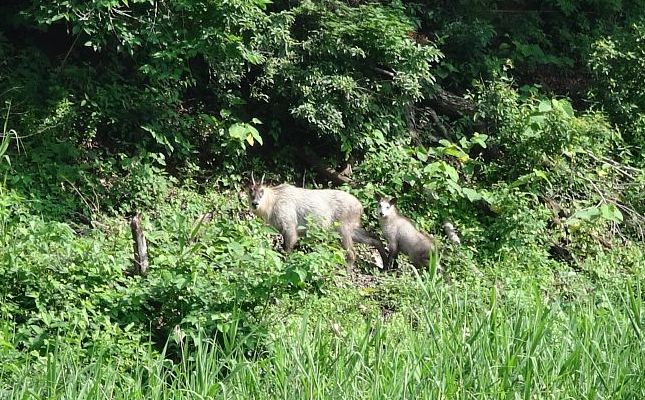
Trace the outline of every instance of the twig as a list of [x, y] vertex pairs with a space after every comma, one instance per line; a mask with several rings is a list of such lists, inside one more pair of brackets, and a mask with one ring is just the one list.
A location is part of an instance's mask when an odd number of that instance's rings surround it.
[[451, 138], [448, 132], [448, 131], [441, 121], [436, 112], [433, 108], [428, 108], [428, 112], [432, 119], [435, 125], [439, 130], [444, 138], [450, 140]]
[[24, 86], [15, 86], [7, 89], [0, 93], [0, 98], [4, 97], [5, 95], [11, 91], [18, 90], [24, 88]]
[[583, 179], [590, 183], [597, 193], [601, 198], [601, 202], [598, 204], [606, 204], [607, 200], [602, 192], [594, 182], [590, 179], [586, 177], [579, 173], [577, 173], [578, 176]]
[[639, 233], [639, 237], [644, 238], [643, 231], [643, 223], [645, 223], [645, 218], [635, 210], [632, 208], [623, 204], [616, 202], [611, 202], [617, 207], [622, 210], [630, 216], [634, 223], [638, 227]]
[[620, 173], [632, 180], [636, 178], [625, 171], [632, 171], [638, 173], [636, 174], [641, 174], [642, 172], [640, 169], [621, 164], [607, 157], [603, 156], [599, 158], [589, 151], [585, 153], [590, 157], [596, 161], [600, 163], [610, 164]]
[[92, 215], [93, 216], [99, 213], [100, 207], [98, 203], [90, 205], [89, 201], [86, 198], [79, 190], [70, 180], [63, 176], [63, 180], [68, 183], [81, 199], [88, 209], [88, 210]]
[[74, 40], [63, 59], [58, 69], [58, 71], [61, 71], [65, 64], [66, 64], [67, 60], [71, 53], [77, 42], [80, 37], [80, 33], [78, 34], [77, 34]]

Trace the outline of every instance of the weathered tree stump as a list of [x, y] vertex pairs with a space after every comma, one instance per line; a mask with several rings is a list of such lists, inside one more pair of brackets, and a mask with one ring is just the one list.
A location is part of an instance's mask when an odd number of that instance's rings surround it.
[[139, 212], [131, 218], [130, 225], [133, 238], [134, 260], [134, 270], [137, 275], [145, 276], [147, 272], [149, 264], [146, 240], [141, 225], [141, 214]]

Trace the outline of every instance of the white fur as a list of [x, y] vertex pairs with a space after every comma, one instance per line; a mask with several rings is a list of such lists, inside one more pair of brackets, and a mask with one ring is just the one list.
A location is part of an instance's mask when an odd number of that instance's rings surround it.
[[[288, 184], [283, 184], [273, 187], [254, 185], [251, 191], [251, 202], [257, 201], [257, 207], [252, 207], [252, 211], [270, 225], [280, 231], [283, 236], [285, 250], [290, 252], [302, 231], [299, 227], [306, 227], [307, 219], [311, 218], [318, 219], [322, 226], [328, 227], [337, 222], [343, 247], [347, 252], [348, 265], [352, 266], [355, 258], [352, 248], [354, 240], [371, 245], [377, 248], [382, 257], [386, 257], [383, 245], [361, 228], [361, 218], [363, 211], [363, 206], [355, 197], [348, 193], [339, 190], [325, 189], [319, 190], [299, 188]], [[254, 192], [258, 194], [253, 198]]]

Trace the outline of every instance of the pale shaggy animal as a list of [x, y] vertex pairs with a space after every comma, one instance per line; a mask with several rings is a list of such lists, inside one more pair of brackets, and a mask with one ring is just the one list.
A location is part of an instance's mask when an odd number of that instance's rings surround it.
[[327, 227], [336, 224], [341, 237], [341, 243], [346, 252], [348, 270], [351, 270], [356, 258], [353, 248], [353, 241], [370, 245], [377, 249], [382, 259], [386, 261], [387, 255], [383, 244], [374, 236], [361, 227], [361, 217], [363, 213], [363, 207], [359, 200], [350, 194], [339, 190], [325, 189], [305, 189], [286, 184], [271, 187], [263, 185], [263, 178], [259, 185], [252, 178], [252, 184], [249, 190], [249, 198], [252, 212], [281, 233], [284, 240], [284, 249], [288, 252], [292, 250], [297, 241], [300, 234], [305, 232], [298, 227], [306, 227], [308, 218], [319, 219], [321, 225]]
[[419, 268], [423, 268], [428, 266], [431, 252], [435, 249], [434, 241], [426, 234], [418, 230], [412, 221], [400, 214], [395, 206], [396, 202], [396, 198], [389, 199], [377, 196], [378, 206], [378, 217], [383, 233], [388, 245], [389, 257], [385, 265], [388, 269], [393, 267], [399, 252], [402, 252], [408, 256], [413, 265]]

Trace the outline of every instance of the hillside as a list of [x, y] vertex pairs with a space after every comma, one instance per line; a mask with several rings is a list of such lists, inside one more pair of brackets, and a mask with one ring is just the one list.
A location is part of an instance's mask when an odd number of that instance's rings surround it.
[[[0, 398], [130, 398], [644, 398], [645, 266], [645, 158], [641, 147], [645, 139], [645, 1], [360, 1], [177, 0], [9, 1], [0, 6], [0, 276]], [[266, 184], [290, 183], [298, 187], [338, 189], [352, 194], [364, 205], [363, 226], [383, 240], [375, 195], [395, 196], [400, 212], [433, 237], [437, 247], [425, 268], [415, 268], [403, 253], [393, 271], [382, 270], [383, 261], [369, 246], [357, 245], [357, 262], [352, 272], [346, 272], [346, 254], [335, 231], [312, 227], [289, 254], [282, 250], [282, 235], [251, 213], [247, 185], [263, 176]], [[141, 220], [139, 233], [147, 242], [147, 269], [135, 261], [132, 219]], [[455, 226], [461, 245], [450, 242], [442, 227], [446, 220]]]

